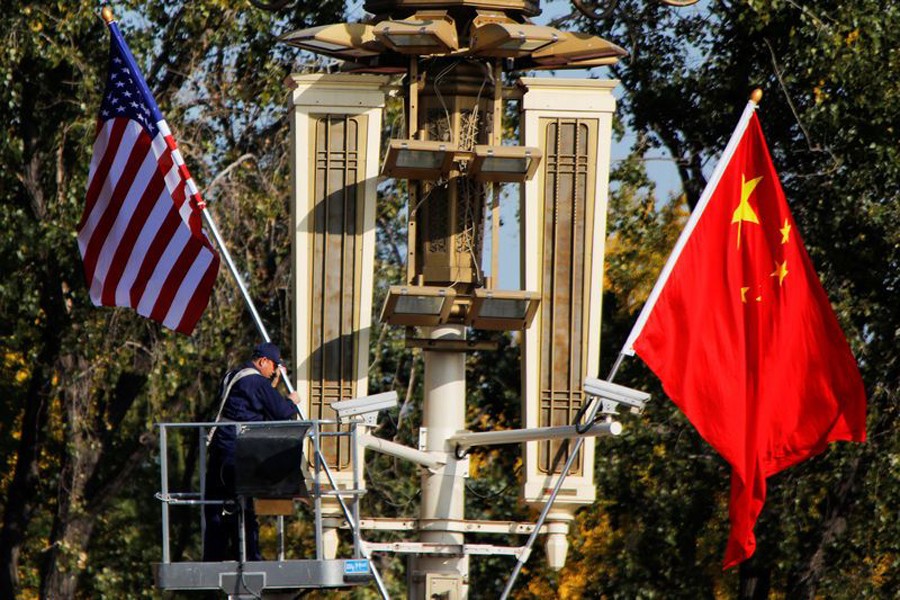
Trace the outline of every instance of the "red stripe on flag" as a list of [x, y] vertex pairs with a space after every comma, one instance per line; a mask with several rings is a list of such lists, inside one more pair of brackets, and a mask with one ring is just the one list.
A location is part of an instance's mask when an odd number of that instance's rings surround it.
[[165, 189], [165, 182], [161, 172], [157, 171], [151, 179], [131, 216], [126, 229], [116, 249], [103, 285], [101, 304], [107, 306], [115, 306], [116, 291], [134, 248], [135, 242], [146, 224], [149, 216], [156, 205]]
[[156, 321], [163, 322], [172, 306], [172, 303], [190, 268], [203, 248], [201, 244], [194, 238], [190, 237], [169, 272], [149, 316]]
[[109, 174], [110, 168], [118, 152], [122, 137], [129, 121], [125, 119], [115, 119], [105, 146], [102, 151], [103, 156], [89, 183], [86, 198], [86, 204], [77, 231], [83, 228], [95, 205], [103, 185]]
[[142, 130], [138, 136], [114, 191], [111, 195], [109, 203], [92, 234], [85, 250], [84, 257], [84, 266], [89, 286], [94, 278], [94, 273], [100, 252], [115, 221], [121, 209], [123, 203], [134, 182], [135, 178], [151, 147], [150, 137]]
[[192, 331], [202, 315], [208, 304], [212, 289], [217, 275], [220, 261], [218, 257], [214, 252], [213, 259], [185, 310], [182, 320], [176, 328], [176, 331], [189, 334]]
[[131, 305], [136, 308], [140, 302], [151, 276], [159, 263], [160, 258], [177, 230], [181, 220], [173, 207], [167, 214], [149, 247], [134, 283], [131, 287], [130, 294]]

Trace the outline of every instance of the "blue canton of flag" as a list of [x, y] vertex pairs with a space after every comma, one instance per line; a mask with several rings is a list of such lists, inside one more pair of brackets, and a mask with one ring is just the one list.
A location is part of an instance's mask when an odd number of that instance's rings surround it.
[[158, 133], [157, 122], [164, 119], [153, 101], [148, 104], [144, 99], [144, 95], [132, 76], [132, 71], [127, 65], [127, 60], [118, 44], [111, 44], [110, 66], [106, 88], [106, 94], [101, 105], [100, 116], [104, 120], [116, 117], [124, 117], [141, 123], [151, 137], [155, 137]]

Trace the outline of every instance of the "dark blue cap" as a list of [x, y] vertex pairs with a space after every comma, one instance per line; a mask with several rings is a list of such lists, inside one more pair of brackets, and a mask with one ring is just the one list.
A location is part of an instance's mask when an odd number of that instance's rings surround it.
[[265, 342], [257, 345], [254, 347], [252, 358], [257, 358], [264, 357], [272, 360], [275, 364], [279, 365], [283, 364], [279, 347], [275, 344], [270, 342]]

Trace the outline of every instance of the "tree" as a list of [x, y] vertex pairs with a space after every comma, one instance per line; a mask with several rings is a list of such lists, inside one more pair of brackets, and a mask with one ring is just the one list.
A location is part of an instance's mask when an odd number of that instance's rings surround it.
[[[122, 508], [120, 495], [156, 448], [152, 422], [207, 414], [220, 369], [240, 355], [256, 336], [224, 274], [202, 324], [190, 339], [173, 334], [124, 310], [96, 309], [88, 304], [74, 234], [81, 210], [94, 121], [105, 75], [108, 44], [102, 21], [80, 1], [20, 5], [0, 15], [9, 42], [0, 60], [4, 138], [0, 146], [4, 238], [0, 245], [0, 261], [6, 276], [0, 287], [3, 340], [3, 386], [13, 393], [3, 401], [4, 421], [20, 426], [3, 430], [3, 448], [15, 449], [1, 480], [5, 497], [1, 542], [0, 597], [39, 590], [43, 597], [76, 597], [80, 571], [92, 562], [93, 534], [101, 516]], [[286, 330], [283, 318], [287, 273], [276, 267], [287, 250], [286, 203], [287, 155], [281, 79], [296, 67], [295, 52], [274, 45], [273, 33], [336, 19], [343, 7], [334, 0], [272, 13], [217, 2], [165, 3], [119, 2], [125, 32], [200, 184], [209, 181], [213, 211], [229, 216], [222, 228], [228, 238], [242, 243], [231, 249], [250, 274], [254, 294], [268, 301], [259, 308], [279, 339]], [[142, 571], [141, 547], [132, 549]]]

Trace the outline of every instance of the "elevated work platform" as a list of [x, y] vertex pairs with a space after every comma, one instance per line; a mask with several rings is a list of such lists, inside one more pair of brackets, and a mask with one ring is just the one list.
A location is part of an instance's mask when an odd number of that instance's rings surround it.
[[372, 569], [367, 559], [350, 559], [320, 560], [305, 560], [262, 561], [241, 563], [234, 561], [216, 563], [198, 562], [158, 563], [154, 565], [154, 575], [156, 586], [162, 590], [175, 591], [220, 590], [231, 598], [255, 598], [276, 596], [291, 591], [293, 597], [298, 589], [337, 588], [370, 583], [373, 579]]
[[[359, 538], [359, 499], [363, 492], [358, 480], [348, 489], [338, 487], [319, 450], [321, 437], [356, 436], [355, 427], [343, 432], [321, 432], [322, 420], [259, 423], [161, 423], [159, 427], [161, 489], [155, 496], [161, 502], [162, 522], [162, 561], [152, 566], [156, 587], [164, 591], [221, 591], [229, 600], [295, 598], [303, 589], [344, 588], [375, 583], [384, 599], [388, 597], [379, 576]], [[288, 511], [259, 513], [277, 516], [277, 560], [205, 562], [187, 561], [173, 561], [170, 546], [170, 509], [174, 507], [198, 508], [201, 536], [206, 524], [203, 518], [203, 507], [209, 505], [223, 505], [223, 501], [208, 498], [205, 492], [206, 450], [205, 446], [206, 434], [213, 427], [239, 427], [241, 434], [251, 439], [253, 431], [264, 434], [269, 430], [276, 431], [280, 439], [292, 439], [310, 452], [312, 469], [306, 475], [313, 514], [316, 538], [314, 559], [285, 559], [284, 522], [293, 512], [293, 502], [287, 498]], [[194, 437], [199, 445], [199, 490], [170, 490], [170, 479], [177, 479], [169, 473], [169, 437], [175, 432]], [[326, 558], [322, 542], [322, 497], [336, 496], [343, 512], [344, 521], [351, 531], [353, 540], [352, 556], [347, 558]], [[266, 456], [266, 448], [258, 458], [263, 467], [273, 464], [273, 456]], [[303, 471], [306, 458], [298, 452], [296, 468], [298, 474]], [[244, 538], [240, 536], [240, 557], [247, 557]], [[239, 511], [239, 530], [243, 532], [243, 512]], [[305, 497], [307, 489], [303, 489], [296, 497]], [[244, 497], [240, 502], [241, 506], [252, 499]], [[266, 468], [258, 468], [259, 473], [267, 473]]]

